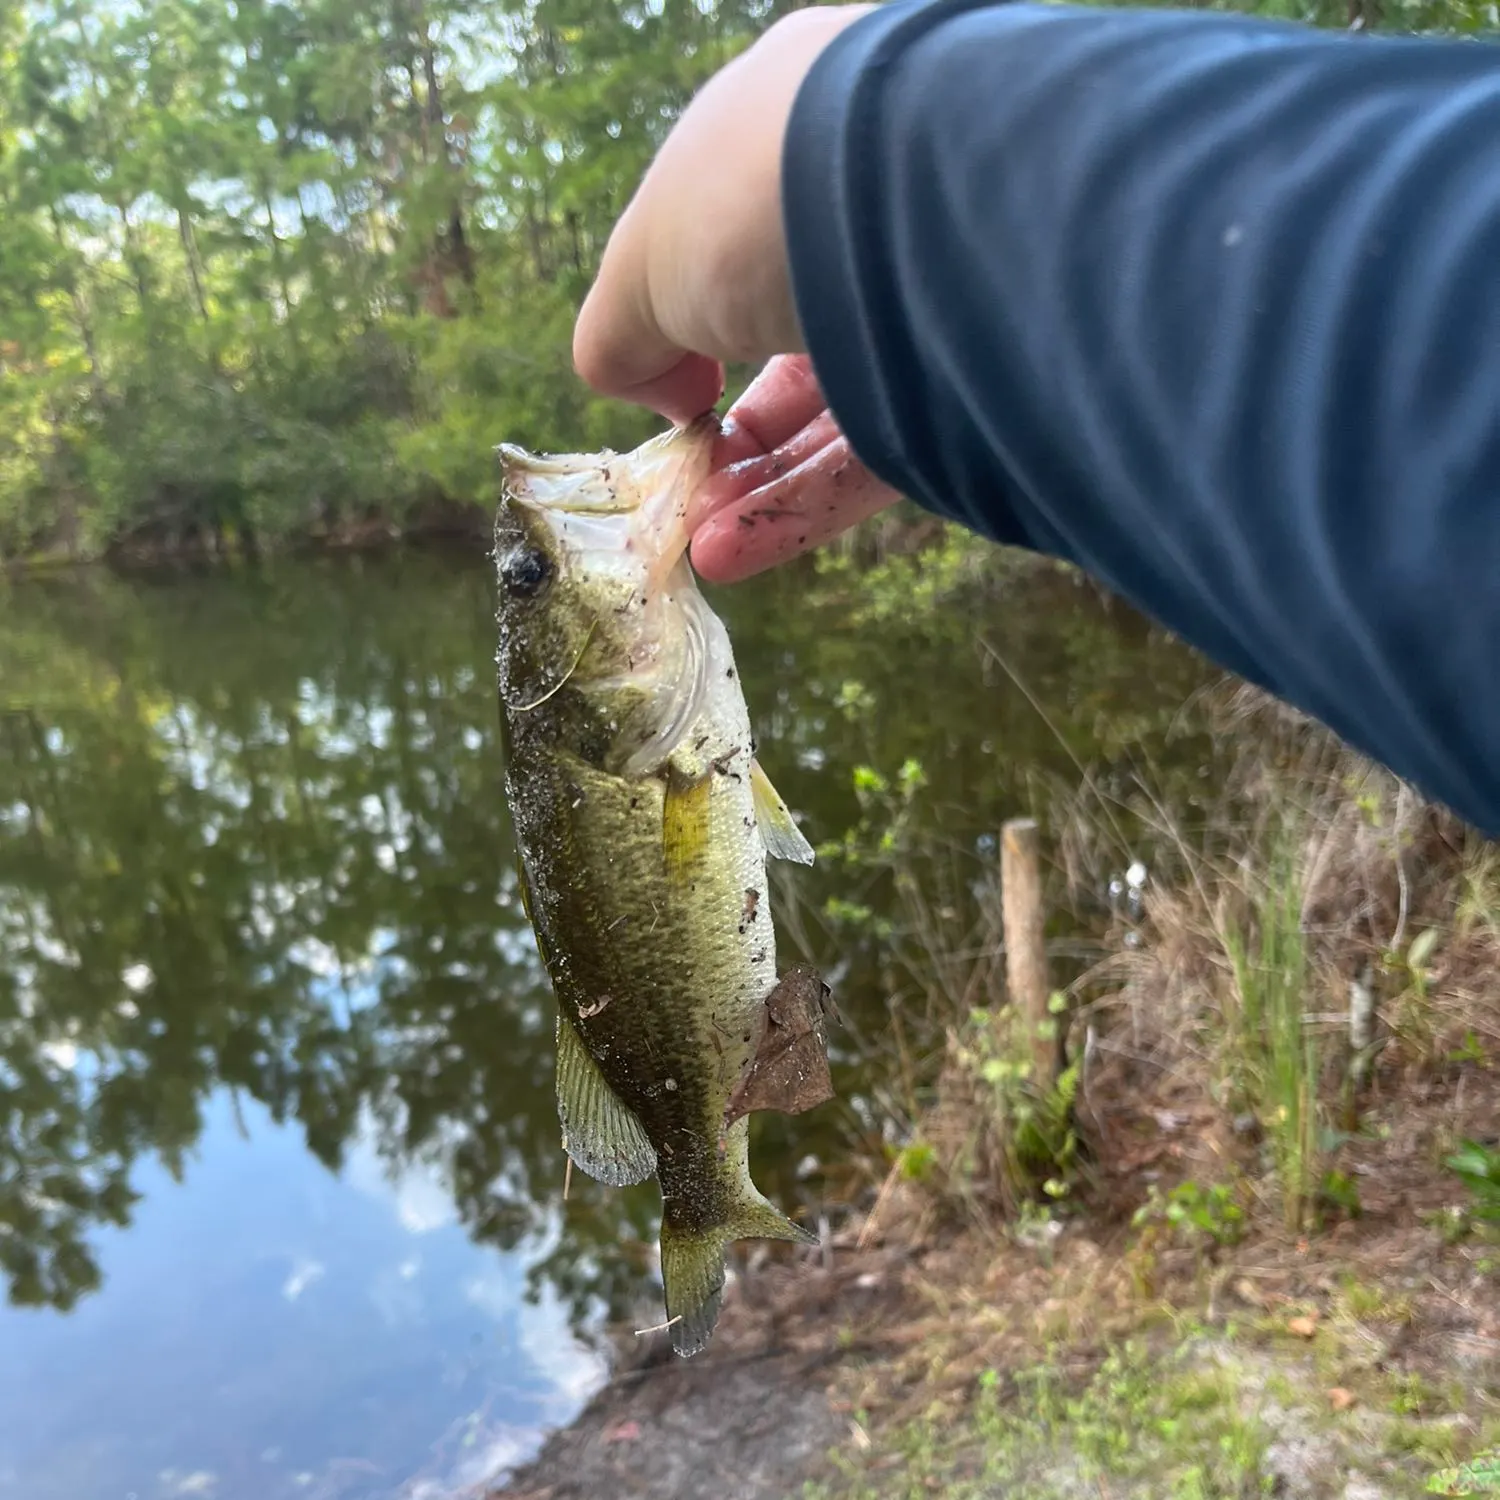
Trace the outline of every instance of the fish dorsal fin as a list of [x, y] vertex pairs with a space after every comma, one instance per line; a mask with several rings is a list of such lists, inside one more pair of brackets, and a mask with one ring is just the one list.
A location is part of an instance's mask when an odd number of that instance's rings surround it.
[[789, 810], [757, 760], [752, 760], [750, 778], [756, 819], [768, 854], [775, 858], [805, 865], [814, 863], [814, 851], [798, 827]]
[[656, 1171], [656, 1156], [640, 1120], [614, 1094], [567, 1016], [559, 1012], [557, 1028], [557, 1101], [565, 1151], [577, 1166], [590, 1177], [611, 1187], [629, 1186], [647, 1179]]
[[668, 878], [675, 883], [686, 881], [701, 863], [709, 842], [712, 774], [691, 778], [669, 768], [663, 805], [662, 848]]

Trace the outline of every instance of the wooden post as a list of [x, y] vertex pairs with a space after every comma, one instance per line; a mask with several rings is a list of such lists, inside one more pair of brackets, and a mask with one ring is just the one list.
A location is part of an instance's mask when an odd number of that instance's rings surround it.
[[1042, 1090], [1053, 1086], [1059, 1075], [1058, 1019], [1049, 1010], [1050, 988], [1045, 941], [1045, 918], [1039, 856], [1039, 832], [1036, 820], [1024, 818], [1007, 821], [1001, 831], [1002, 914], [1008, 990], [1015, 1020], [1024, 1029], [1033, 1061], [1033, 1083]]

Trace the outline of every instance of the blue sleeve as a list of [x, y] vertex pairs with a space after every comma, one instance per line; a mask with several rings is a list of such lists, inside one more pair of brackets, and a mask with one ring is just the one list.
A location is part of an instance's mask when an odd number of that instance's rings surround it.
[[813, 365], [855, 452], [880, 476], [921, 504], [989, 537], [1073, 561], [1224, 666], [1285, 698], [1491, 835], [1500, 828], [1500, 49], [1484, 42], [1353, 37], [1222, 14], [894, 0], [840, 35], [801, 88], [785, 143], [783, 197], [796, 303]]

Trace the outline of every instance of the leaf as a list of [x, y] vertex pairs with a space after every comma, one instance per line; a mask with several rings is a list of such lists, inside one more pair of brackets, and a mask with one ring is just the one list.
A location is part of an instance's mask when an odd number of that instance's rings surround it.
[[726, 1128], [737, 1119], [752, 1112], [766, 1110], [799, 1115], [835, 1096], [825, 1047], [829, 989], [812, 969], [801, 966], [788, 970], [768, 996], [763, 1008], [753, 1055], [727, 1103], [723, 1123]]
[[1413, 941], [1407, 953], [1407, 963], [1412, 970], [1419, 971], [1424, 968], [1435, 946], [1440, 935], [1436, 928], [1426, 928]]

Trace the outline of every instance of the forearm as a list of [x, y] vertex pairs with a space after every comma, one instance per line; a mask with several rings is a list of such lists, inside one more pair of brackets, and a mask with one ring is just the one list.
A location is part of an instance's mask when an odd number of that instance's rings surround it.
[[1074, 560], [1227, 666], [1301, 706], [1489, 831], [1500, 831], [1500, 694], [1493, 692], [1500, 596], [1500, 51], [1481, 44], [1357, 39], [1197, 13], [897, 4], [838, 37], [801, 89], [786, 140], [783, 193], [798, 313], [820, 382], [857, 453], [886, 481], [985, 534]]

